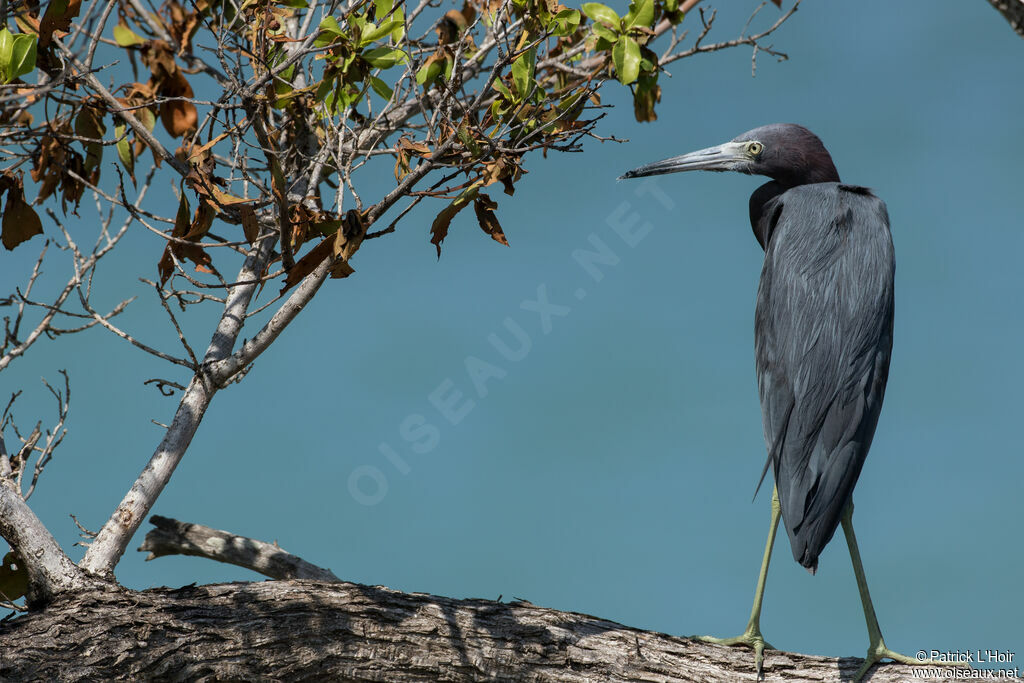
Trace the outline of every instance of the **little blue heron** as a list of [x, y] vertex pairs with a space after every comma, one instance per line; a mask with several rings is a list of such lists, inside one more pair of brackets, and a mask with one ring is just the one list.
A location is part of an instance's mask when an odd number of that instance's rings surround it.
[[749, 215], [754, 234], [765, 253], [755, 314], [755, 355], [767, 457], [761, 480], [771, 465], [774, 476], [770, 529], [749, 622], [744, 634], [734, 638], [701, 637], [706, 642], [753, 647], [759, 675], [766, 643], [760, 631], [759, 620], [767, 572], [780, 515], [785, 524], [795, 560], [814, 574], [821, 553], [841, 523], [849, 548], [870, 639], [867, 657], [854, 679], [859, 680], [872, 665], [884, 658], [919, 666], [925, 663], [890, 650], [885, 644], [872, 605], [852, 524], [852, 493], [872, 441], [884, 396], [893, 338], [894, 254], [885, 204], [867, 188], [842, 183], [829, 153], [814, 133], [796, 124], [773, 124], [751, 130], [723, 144], [636, 168], [623, 175], [622, 179], [694, 170], [733, 171], [771, 178], [750, 196]]

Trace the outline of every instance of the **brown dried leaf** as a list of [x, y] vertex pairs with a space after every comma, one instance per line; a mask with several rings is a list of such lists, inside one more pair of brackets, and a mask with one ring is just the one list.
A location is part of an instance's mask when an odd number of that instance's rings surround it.
[[[349, 210], [342, 220], [342, 225], [334, 234], [335, 239], [334, 250], [335, 256], [348, 262], [361, 245], [366, 233], [367, 226], [362, 215], [357, 210]], [[338, 277], [336, 274], [331, 276]]]
[[77, 136], [90, 139], [80, 141], [86, 151], [84, 176], [91, 182], [95, 183], [99, 178], [99, 167], [102, 161], [103, 143], [106, 127], [103, 121], [103, 113], [99, 108], [88, 105], [81, 107], [75, 120], [74, 129]]
[[239, 214], [245, 238], [251, 246], [259, 236], [259, 227], [257, 218], [254, 210], [252, 206], [246, 204], [239, 207]]
[[248, 199], [235, 196], [222, 191], [215, 187], [211, 187], [211, 191], [212, 195], [217, 204], [221, 206], [227, 206], [249, 204], [255, 202], [257, 199]]
[[202, 163], [207, 157], [207, 152], [213, 148], [216, 144], [228, 136], [228, 132], [224, 132], [214, 138], [202, 146], [194, 146], [187, 152], [187, 161], [191, 163]]
[[191, 222], [190, 218], [191, 214], [190, 207], [186, 195], [182, 193], [176, 215], [175, 225], [172, 232], [173, 237], [183, 237], [188, 231]]
[[[158, 265], [161, 283], [164, 284], [174, 272], [174, 256], [180, 261], [186, 259], [195, 263], [197, 272], [217, 273], [210, 257], [200, 245], [169, 242], [166, 246]], [[190, 219], [190, 211], [187, 197], [183, 194], [180, 200], [172, 236], [189, 240], [198, 240], [208, 231], [214, 216], [214, 210], [205, 202], [201, 202], [196, 210], [194, 219]]]
[[431, 232], [431, 243], [436, 246], [438, 258], [440, 258], [441, 252], [441, 244], [446, 237], [449, 229], [451, 221], [458, 212], [469, 206], [470, 202], [476, 195], [478, 191], [477, 186], [472, 186], [466, 190], [455, 199], [439, 213], [432, 223]]
[[0, 564], [0, 598], [10, 601], [15, 600], [25, 595], [28, 589], [28, 573], [23, 563], [13, 551], [7, 553]]
[[185, 239], [192, 241], [199, 241], [209, 230], [216, 214], [215, 208], [205, 201], [198, 204], [195, 215]]
[[282, 294], [309, 275], [319, 264], [332, 255], [334, 247], [334, 236], [323, 240], [294, 264], [288, 272], [280, 293]]
[[[365, 235], [367, 226], [361, 213], [350, 209], [340, 221], [342, 225], [330, 235], [325, 238], [304, 256], [289, 270], [281, 290], [282, 294], [313, 272], [320, 263], [329, 258], [337, 261], [330, 270], [330, 278], [344, 278], [355, 272], [348, 261], [358, 249]], [[330, 223], [334, 221], [321, 221], [321, 223]], [[318, 220], [326, 216], [319, 216]]]
[[[194, 104], [186, 100], [173, 100], [163, 102], [160, 106], [160, 116], [165, 129], [174, 137], [180, 137], [191, 131], [196, 127], [198, 120], [198, 113]], [[175, 65], [174, 71], [160, 83], [158, 92], [161, 96], [171, 98], [192, 98], [194, 94], [191, 86]]]
[[509, 243], [494, 212], [497, 207], [497, 203], [492, 200], [486, 193], [480, 193], [474, 201], [474, 209], [481, 229], [496, 241], [508, 247]]
[[174, 266], [172, 254], [180, 260], [185, 259], [189, 260], [196, 264], [196, 271], [210, 273], [218, 273], [212, 264], [212, 259], [199, 245], [168, 244], [165, 248], [163, 255], [158, 265], [162, 285], [173, 274]]
[[41, 50], [50, 44], [53, 32], [65, 33], [70, 30], [71, 21], [78, 16], [81, 8], [81, 0], [51, 0], [40, 23], [38, 45]]
[[410, 170], [409, 157], [414, 154], [418, 156], [426, 157], [430, 157], [430, 148], [425, 142], [414, 142], [405, 137], [401, 137], [395, 145], [396, 158], [395, 171], [396, 180], [401, 180]]
[[0, 192], [7, 189], [7, 199], [0, 227], [0, 240], [6, 249], [11, 250], [35, 235], [43, 233], [40, 218], [33, 208], [24, 201], [23, 186], [21, 178], [8, 171], [0, 179]]

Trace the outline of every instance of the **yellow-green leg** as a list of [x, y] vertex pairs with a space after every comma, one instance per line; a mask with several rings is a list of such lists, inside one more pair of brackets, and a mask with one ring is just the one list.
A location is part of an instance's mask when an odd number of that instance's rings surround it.
[[873, 665], [884, 659], [889, 659], [900, 663], [918, 666], [960, 665], [952, 662], [942, 662], [931, 660], [924, 661], [898, 653], [888, 648], [884, 642], [870, 596], [860, 555], [852, 524], [853, 506], [852, 500], [845, 509], [841, 521], [848, 545], [865, 616], [869, 639], [869, 645], [865, 660], [855, 675], [853, 681], [857, 683]]
[[729, 638], [720, 638], [709, 636], [697, 636], [696, 639], [705, 642], [733, 646], [746, 646], [754, 649], [756, 666], [758, 677], [762, 675], [763, 653], [765, 649], [776, 649], [766, 642], [761, 632], [759, 623], [767, 575], [779, 522], [781, 518], [781, 508], [776, 487], [773, 491], [771, 506], [771, 522], [765, 550], [755, 593], [754, 601], [749, 622], [745, 630], [740, 636]]

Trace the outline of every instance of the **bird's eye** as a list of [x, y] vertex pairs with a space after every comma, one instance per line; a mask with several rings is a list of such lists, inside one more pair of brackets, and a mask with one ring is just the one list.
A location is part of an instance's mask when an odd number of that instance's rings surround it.
[[761, 142], [753, 141], [747, 144], [747, 149], [752, 156], [756, 156], [760, 155], [763, 150], [763, 146]]

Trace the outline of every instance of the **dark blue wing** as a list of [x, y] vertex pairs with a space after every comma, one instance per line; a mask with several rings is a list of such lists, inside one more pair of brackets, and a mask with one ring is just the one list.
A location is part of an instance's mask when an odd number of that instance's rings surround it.
[[894, 256], [885, 204], [866, 189], [837, 183], [822, 183], [795, 187], [766, 203], [760, 219], [774, 224], [761, 227], [761, 234], [770, 235], [759, 288], [755, 324], [756, 360], [765, 436], [782, 508], [783, 519], [796, 561], [814, 572], [819, 554], [833, 536], [858, 478], [876, 427], [885, 388], [892, 345]]

